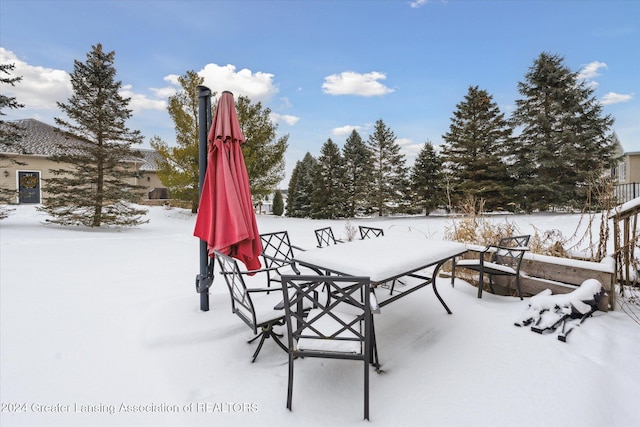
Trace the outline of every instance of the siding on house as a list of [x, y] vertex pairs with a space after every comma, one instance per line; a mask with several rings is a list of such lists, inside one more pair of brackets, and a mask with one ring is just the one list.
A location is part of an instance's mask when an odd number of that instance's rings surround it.
[[625, 157], [626, 175], [624, 183], [636, 183], [640, 182], [640, 151], [635, 152], [629, 152], [625, 153]]
[[[78, 144], [83, 144], [82, 141], [69, 137], [52, 126], [34, 119], [26, 119], [16, 121], [23, 129], [23, 137], [21, 144], [28, 154], [19, 153], [8, 149], [0, 143], [0, 153], [25, 164], [10, 164], [3, 162], [0, 174], [0, 187], [17, 191], [19, 187], [19, 177], [25, 172], [33, 172], [40, 176], [41, 188], [53, 175], [49, 170], [60, 168], [60, 164], [50, 161], [48, 157], [59, 152], [58, 144], [64, 144], [70, 151]], [[148, 189], [143, 195], [143, 199], [148, 199], [149, 195], [166, 194], [166, 191], [157, 174], [159, 155], [155, 150], [145, 149], [138, 149], [143, 155], [143, 159], [132, 159], [128, 162], [132, 169], [140, 171], [140, 178], [132, 178], [129, 183], [143, 186]], [[39, 201], [46, 196], [46, 192], [41, 190]], [[15, 204], [20, 202], [17, 194]], [[165, 191], [157, 191], [158, 188]]]

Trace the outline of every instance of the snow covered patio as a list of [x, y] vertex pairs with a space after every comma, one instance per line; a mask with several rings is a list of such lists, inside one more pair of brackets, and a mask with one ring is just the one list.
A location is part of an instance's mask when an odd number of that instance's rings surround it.
[[[255, 364], [250, 364], [253, 346], [246, 343], [252, 334], [231, 312], [227, 288], [218, 276], [211, 290], [211, 311], [201, 312], [194, 282], [198, 269], [198, 242], [192, 235], [195, 217], [183, 209], [150, 208], [150, 223], [135, 229], [119, 231], [67, 229], [39, 224], [45, 218], [31, 206], [18, 206], [16, 212], [0, 224], [0, 393], [2, 408], [0, 423], [4, 426], [188, 426], [213, 425], [236, 426], [362, 425], [362, 372], [358, 364], [342, 361], [308, 360], [297, 362], [293, 411], [286, 410], [287, 356], [273, 342], [267, 342]], [[565, 345], [553, 335], [539, 335], [513, 325], [525, 312], [529, 301], [483, 293], [483, 299], [476, 298], [476, 288], [458, 279], [453, 289], [447, 277], [439, 279], [438, 290], [454, 314], [448, 315], [429, 289], [421, 290], [388, 306], [376, 318], [376, 335], [385, 374], [371, 374], [371, 424], [385, 426], [630, 426], [638, 424], [637, 393], [640, 376], [640, 325], [621, 310], [596, 314], [575, 331]], [[288, 230], [294, 245], [315, 247], [314, 229], [328, 224], [340, 235], [347, 221], [318, 221], [258, 216], [259, 232]], [[362, 219], [351, 223], [416, 229], [434, 238], [442, 238], [448, 218], [419, 218]], [[543, 214], [511, 217], [522, 231], [558, 229], [571, 236], [580, 216]]]

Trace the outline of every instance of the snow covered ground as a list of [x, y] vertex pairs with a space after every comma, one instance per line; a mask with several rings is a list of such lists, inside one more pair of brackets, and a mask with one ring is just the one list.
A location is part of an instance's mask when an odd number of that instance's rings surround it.
[[[0, 223], [0, 424], [4, 426], [300, 426], [362, 426], [362, 371], [354, 361], [301, 360], [296, 363], [292, 413], [286, 409], [287, 357], [278, 347], [268, 341], [254, 365], [250, 361], [254, 346], [245, 343], [253, 334], [230, 310], [229, 296], [221, 278], [217, 277], [210, 295], [211, 311], [201, 312], [194, 279], [198, 271], [198, 241], [192, 235], [195, 217], [181, 209], [150, 208], [150, 224], [122, 231], [71, 229], [41, 224], [45, 217], [32, 206], [19, 206], [14, 214]], [[388, 306], [375, 318], [380, 357], [385, 373], [371, 375], [371, 426], [636, 426], [640, 421], [636, 397], [640, 384], [640, 326], [621, 310], [596, 314], [570, 335], [567, 343], [514, 326], [526, 310], [529, 302], [485, 293], [477, 300], [476, 289], [459, 279], [453, 289], [443, 277], [438, 289], [454, 314], [448, 315], [428, 287]], [[329, 224], [341, 236], [347, 221], [316, 221], [262, 216], [257, 219], [260, 232], [288, 230], [294, 245], [314, 247], [313, 230]], [[366, 224], [383, 228], [404, 227], [441, 239], [451, 222], [448, 218], [353, 219], [351, 225]], [[510, 216], [524, 234], [556, 228], [571, 236], [579, 220], [579, 215]]]

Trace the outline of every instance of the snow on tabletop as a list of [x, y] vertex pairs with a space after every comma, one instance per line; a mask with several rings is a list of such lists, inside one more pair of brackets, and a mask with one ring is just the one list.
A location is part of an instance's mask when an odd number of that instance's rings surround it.
[[425, 265], [432, 264], [455, 255], [465, 250], [465, 245], [457, 242], [429, 239], [421, 233], [409, 232], [397, 232], [381, 237], [355, 241], [306, 251], [296, 255], [297, 260], [350, 275], [370, 277], [373, 282], [381, 282], [405, 272], [413, 271]]

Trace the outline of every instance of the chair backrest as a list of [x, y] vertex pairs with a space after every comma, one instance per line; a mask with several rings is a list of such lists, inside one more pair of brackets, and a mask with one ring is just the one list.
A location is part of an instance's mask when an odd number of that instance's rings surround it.
[[278, 268], [289, 265], [294, 256], [293, 250], [289, 238], [287, 231], [281, 231], [279, 232], [260, 234], [263, 250], [262, 256], [266, 268]]
[[[283, 275], [282, 282], [290, 351], [296, 356], [338, 358], [362, 360], [370, 360], [372, 333], [371, 324], [370, 281], [368, 277], [298, 275]], [[313, 307], [310, 311], [304, 308]]]
[[257, 333], [257, 326], [255, 310], [250, 294], [247, 289], [241, 270], [240, 270], [236, 260], [229, 256], [223, 254], [217, 251], [213, 251], [220, 267], [220, 273], [224, 278], [230, 292], [231, 300], [232, 312], [239, 316], [245, 323]]
[[494, 252], [492, 259], [493, 262], [511, 267], [517, 271], [519, 270], [525, 250], [522, 249], [527, 249], [530, 238], [530, 235], [523, 235], [521, 236], [514, 236], [500, 239], [499, 243], [498, 243], [496, 252]]
[[384, 231], [382, 230], [384, 229], [365, 226], [359, 226], [359, 230], [361, 238], [362, 239], [376, 237], [384, 236]]
[[320, 248], [328, 246], [337, 244], [337, 242], [332, 231], [331, 227], [327, 227], [323, 228], [314, 230], [318, 243], [318, 247]]

